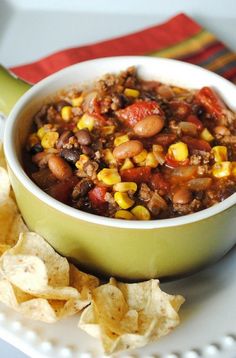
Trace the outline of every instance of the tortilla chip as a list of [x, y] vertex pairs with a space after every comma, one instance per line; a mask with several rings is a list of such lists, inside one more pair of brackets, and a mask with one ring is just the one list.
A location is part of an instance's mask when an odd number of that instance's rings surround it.
[[20, 215], [17, 207], [14, 200], [10, 196], [11, 191], [10, 190], [10, 184], [8, 176], [6, 170], [0, 167], [0, 245], [6, 245], [13, 246], [17, 241], [20, 233], [28, 230], [23, 221]]
[[72, 298], [77, 298], [80, 296], [76, 288], [69, 287], [69, 264], [66, 258], [62, 257], [40, 236], [34, 233], [24, 233], [20, 235], [19, 240], [16, 245], [5, 253], [0, 260], [0, 267], [3, 274], [11, 283], [25, 292], [45, 298], [60, 299], [66, 300]]
[[93, 291], [92, 298], [92, 304], [83, 311], [79, 324], [79, 327], [94, 337], [100, 338], [106, 355], [126, 349], [131, 349], [143, 346], [152, 341], [156, 340], [172, 331], [179, 323], [179, 318], [178, 311], [185, 299], [181, 296], [173, 296], [167, 294], [160, 289], [158, 280], [151, 280], [135, 284], [127, 284], [118, 282], [112, 278], [108, 284], [100, 286]]
[[6, 244], [0, 244], [0, 256], [5, 252], [11, 248], [11, 246]]
[[72, 300], [67, 301], [47, 300], [43, 298], [36, 298], [22, 291], [13, 285], [7, 280], [4, 279], [0, 281], [0, 301], [12, 308], [16, 311], [20, 313], [25, 317], [30, 319], [42, 321], [48, 323], [53, 323], [57, 321], [62, 318], [67, 317], [74, 314], [78, 312], [76, 305], [72, 305]]
[[48, 285], [56, 287], [69, 286], [69, 266], [68, 262], [66, 258], [59, 255], [41, 236], [35, 233], [27, 233], [21, 234], [19, 239], [17, 243], [8, 253], [8, 255], [15, 256], [21, 255], [24, 256], [32, 256], [38, 258], [44, 265], [47, 273], [48, 279]]
[[[99, 280], [92, 275], [88, 275], [80, 271], [74, 266], [69, 264], [66, 258], [61, 257], [42, 237], [34, 233], [22, 233], [16, 245], [5, 252], [0, 259], [0, 268], [2, 276], [0, 279], [0, 289], [6, 290], [7, 294], [0, 292], [0, 300], [26, 316], [33, 319], [43, 320], [45, 322], [52, 322], [70, 315], [77, 313], [91, 302], [91, 295], [92, 289], [98, 286]], [[37, 308], [43, 311], [37, 313]], [[26, 295], [26, 300], [21, 298]], [[19, 300], [19, 293], [21, 293], [21, 297]]]
[[92, 275], [85, 273], [81, 271], [72, 264], [70, 264], [70, 285], [74, 287], [80, 292], [81, 298], [82, 300], [86, 301], [91, 302], [91, 294], [94, 289], [99, 286], [99, 282], [100, 283], [98, 278]]
[[9, 197], [10, 193], [10, 182], [8, 174], [6, 170], [2, 167], [0, 167], [0, 205], [6, 201]]
[[9, 232], [7, 238], [7, 244], [11, 246], [14, 246], [17, 242], [21, 233], [29, 232], [29, 231], [22, 218], [19, 212], [14, 218]]

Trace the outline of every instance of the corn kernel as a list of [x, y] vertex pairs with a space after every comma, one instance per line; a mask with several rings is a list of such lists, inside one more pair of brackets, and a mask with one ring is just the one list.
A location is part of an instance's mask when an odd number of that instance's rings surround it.
[[28, 140], [28, 144], [29, 148], [33, 148], [32, 147], [40, 142], [40, 140], [37, 134], [36, 133], [32, 133], [29, 137]]
[[206, 140], [204, 141], [211, 142], [213, 139], [214, 141], [214, 138], [207, 128], [204, 128], [200, 134], [201, 139]]
[[129, 97], [132, 97], [137, 98], [140, 94], [140, 92], [138, 90], [129, 88], [127, 88], [124, 90], [124, 94]]
[[134, 165], [132, 161], [130, 160], [132, 159], [126, 158], [123, 164], [120, 169], [122, 170], [126, 169], [130, 169], [134, 167]]
[[141, 167], [146, 166], [146, 160], [143, 161], [139, 163], [136, 164]]
[[158, 161], [155, 156], [153, 152], [149, 152], [147, 155], [145, 163], [147, 167], [148, 166], [154, 168], [156, 168], [158, 165], [159, 164]]
[[124, 192], [131, 191], [135, 192], [137, 189], [137, 184], [134, 182], [121, 182], [119, 183], [118, 183], [113, 186], [113, 190], [119, 192]]
[[59, 137], [59, 136], [58, 132], [50, 131], [52, 132], [46, 132], [41, 141], [41, 144], [44, 149], [46, 149], [53, 148], [55, 145]]
[[79, 107], [82, 103], [84, 98], [82, 97], [84, 96], [78, 96], [80, 97], [76, 97], [71, 100], [71, 102], [73, 107]]
[[147, 154], [147, 150], [145, 149], [144, 148], [141, 152], [133, 157], [133, 161], [138, 164], [139, 163], [140, 163], [146, 160]]
[[112, 126], [104, 126], [101, 130], [101, 131], [104, 136], [113, 134], [115, 130], [115, 126], [111, 125]]
[[89, 131], [92, 131], [94, 126], [94, 121], [95, 123], [94, 117], [86, 113], [80, 118], [80, 119], [77, 124], [77, 128], [81, 130], [81, 129], [88, 128]]
[[63, 120], [67, 122], [68, 121], [71, 119], [72, 113], [72, 107], [70, 106], [64, 106], [61, 110], [61, 116]]
[[131, 220], [135, 218], [132, 213], [126, 210], [118, 210], [115, 214], [115, 218], [120, 219]]
[[104, 184], [109, 185], [113, 185], [120, 182], [121, 180], [121, 178], [117, 170], [118, 169], [112, 168], [105, 168], [101, 170], [97, 175], [98, 180], [103, 182]]
[[218, 162], [227, 161], [228, 158], [227, 153], [227, 147], [223, 146], [214, 146], [211, 151], [213, 153], [215, 162]]
[[172, 87], [173, 92], [176, 94], [182, 94], [186, 92], [186, 90], [179, 87]]
[[225, 162], [215, 163], [212, 168], [212, 172], [213, 176], [217, 178], [221, 178], [229, 176], [231, 173], [231, 169], [232, 165], [231, 162], [227, 161], [223, 161]]
[[236, 176], [236, 162], [232, 162], [231, 165], [232, 163], [231, 170], [231, 174], [234, 176]]
[[111, 150], [107, 148], [108, 149], [104, 149], [103, 154], [105, 163], [109, 165], [110, 166], [116, 166], [116, 164], [117, 164], [115, 159]]
[[83, 170], [83, 167], [85, 163], [89, 160], [89, 157], [87, 155], [83, 154], [81, 154], [78, 161], [75, 163], [75, 165], [79, 170]]
[[177, 142], [177, 143], [170, 145], [170, 147], [168, 149], [168, 153], [171, 157], [177, 161], [183, 161], [187, 159], [188, 157], [188, 148], [186, 144], [182, 142]]
[[123, 192], [116, 192], [114, 195], [115, 202], [123, 209], [127, 209], [131, 207], [134, 203], [135, 202], [131, 199], [130, 198], [127, 193]]
[[114, 146], [117, 146], [128, 141], [129, 141], [129, 139], [128, 135], [121, 135], [123, 136], [119, 136], [115, 138], [114, 142]]
[[44, 127], [40, 127], [37, 132], [37, 136], [40, 138], [41, 141], [46, 132]]
[[164, 149], [161, 145], [157, 144], [154, 144], [152, 147], [153, 152], [163, 152], [164, 150]]
[[139, 206], [135, 206], [131, 211], [131, 212], [135, 217], [138, 220], [150, 220], [151, 217], [149, 212], [148, 209], [147, 210], [144, 206], [140, 205], [137, 205]]

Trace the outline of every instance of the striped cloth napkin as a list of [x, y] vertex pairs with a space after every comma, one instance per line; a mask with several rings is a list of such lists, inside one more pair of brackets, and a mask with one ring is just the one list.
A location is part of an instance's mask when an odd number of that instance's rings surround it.
[[69, 65], [90, 59], [109, 56], [130, 55], [145, 55], [157, 57], [162, 57], [173, 58], [199, 65], [207, 69], [215, 72], [233, 82], [236, 83], [236, 54], [229, 49], [211, 33], [184, 14], [180, 14], [160, 25], [154, 26], [138, 32], [124, 36], [81, 47], [66, 49], [46, 57], [36, 62], [12, 68], [13, 72], [20, 77], [32, 83], [35, 83], [45, 77]]

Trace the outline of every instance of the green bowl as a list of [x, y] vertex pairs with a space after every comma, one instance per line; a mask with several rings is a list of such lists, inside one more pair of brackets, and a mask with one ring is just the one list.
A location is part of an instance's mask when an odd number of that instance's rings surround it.
[[[91, 83], [107, 72], [119, 72], [132, 65], [137, 66], [140, 76], [148, 80], [155, 80], [189, 88], [199, 88], [206, 85], [216, 88], [230, 108], [236, 111], [236, 87], [231, 83], [215, 74], [196, 66], [173, 60], [143, 57], [115, 57], [84, 62], [67, 68], [47, 78], [31, 88], [18, 100], [7, 119], [4, 138], [4, 147], [12, 184], [20, 210], [26, 223], [30, 229], [42, 235], [58, 252], [70, 258], [85, 270], [107, 276], [113, 276], [128, 280], [140, 280], [158, 277], [170, 278], [190, 273], [199, 269], [223, 256], [236, 242], [235, 224], [236, 206], [236, 193], [222, 202], [212, 207], [193, 214], [172, 219], [145, 221], [126, 221], [102, 217], [77, 210], [61, 203], [49, 196], [35, 185], [29, 178], [23, 170], [21, 153], [30, 129], [32, 116], [48, 98], [60, 90], [71, 86], [82, 87]], [[29, 87], [18, 81], [16, 98]], [[10, 93], [14, 93], [14, 82], [9, 76], [5, 76], [5, 81], [11, 89]], [[0, 105], [5, 102], [5, 108], [9, 108], [8, 95], [5, 91], [5, 96]], [[9, 86], [9, 77], [12, 81]]]

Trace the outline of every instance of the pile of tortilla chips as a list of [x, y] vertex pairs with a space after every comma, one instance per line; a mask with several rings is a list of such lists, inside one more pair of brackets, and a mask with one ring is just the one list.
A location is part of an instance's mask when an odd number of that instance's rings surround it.
[[60, 255], [41, 237], [35, 233], [29, 232], [23, 221], [16, 205], [10, 184], [0, 142], [0, 301], [29, 318], [50, 323], [82, 311], [79, 322], [79, 327], [91, 335], [100, 339], [106, 354], [111, 354], [120, 350], [131, 349], [143, 346], [171, 332], [179, 323], [179, 317], [178, 312], [185, 299], [179, 295], [175, 296], [166, 294], [160, 289], [158, 280], [150, 280], [145, 282], [130, 284], [118, 282], [113, 278], [106, 284], [101, 284], [97, 278], [82, 272]]

